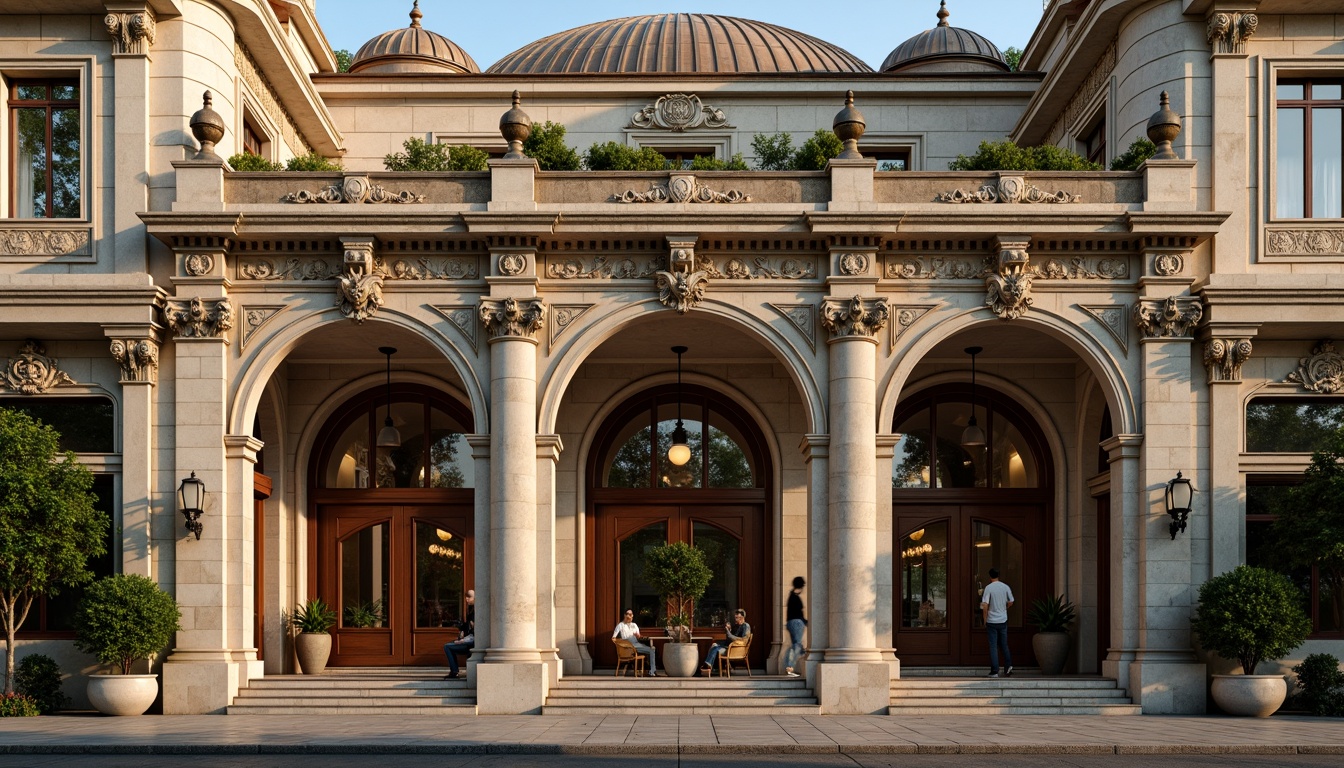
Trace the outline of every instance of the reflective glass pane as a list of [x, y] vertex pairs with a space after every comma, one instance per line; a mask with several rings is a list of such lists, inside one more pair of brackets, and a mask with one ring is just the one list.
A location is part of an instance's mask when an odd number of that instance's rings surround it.
[[646, 488], [650, 486], [651, 466], [651, 438], [649, 426], [640, 427], [641, 422], [646, 425], [647, 413], [640, 413], [636, 421], [631, 422], [624, 431], [625, 439], [616, 441], [617, 447], [610, 461], [606, 475], [606, 486], [614, 488]]
[[16, 145], [17, 159], [15, 167], [16, 205], [17, 216], [21, 218], [46, 217], [47, 197], [47, 177], [48, 167], [46, 109], [34, 108], [14, 109], [16, 117]]
[[64, 85], [56, 85], [52, 87], [52, 99], [62, 101], [72, 101], [78, 99], [78, 85], [66, 84]]
[[[95, 475], [91, 491], [96, 497], [95, 508], [103, 512], [110, 522], [105, 533], [105, 551], [103, 555], [89, 560], [87, 566], [96, 579], [109, 576], [116, 572], [114, 565], [116, 558], [116, 541], [120, 539], [120, 529], [115, 523], [114, 479], [112, 475]], [[46, 617], [45, 630], [50, 631], [71, 631], [76, 629], [75, 620], [78, 605], [84, 594], [84, 586], [66, 586], [61, 589], [60, 593], [46, 598]], [[30, 619], [33, 623], [32, 628], [36, 628], [35, 617], [30, 614]], [[38, 610], [38, 603], [34, 602], [34, 611]]]
[[993, 486], [1004, 488], [1028, 488], [1037, 486], [1037, 470], [1035, 460], [1020, 431], [1001, 414], [994, 414], [993, 444], [991, 453], [993, 464]]
[[720, 415], [711, 411], [708, 439], [710, 487], [721, 488], [749, 488], [756, 487], [754, 470], [747, 452], [742, 447], [745, 441], [739, 430]]
[[1339, 218], [1344, 215], [1344, 208], [1341, 204], [1341, 193], [1344, 183], [1341, 179], [1341, 170], [1344, 166], [1344, 159], [1340, 156], [1344, 148], [1344, 134], [1341, 121], [1344, 111], [1338, 108], [1312, 109], [1312, 216], [1316, 218]]
[[[620, 542], [620, 561], [618, 565], [620, 582], [620, 600], [618, 614], [629, 608], [634, 611], [636, 624], [642, 627], [662, 626], [667, 609], [662, 605], [658, 595], [642, 578], [645, 553], [653, 548], [667, 543], [667, 522], [660, 522], [645, 527], [627, 537]], [[605, 617], [599, 617], [599, 625], [604, 626]], [[612, 617], [612, 626], [621, 618]]]
[[78, 218], [80, 214], [80, 132], [79, 110], [75, 109], [54, 109], [52, 113], [52, 133], [51, 150], [53, 217], [62, 218]]
[[944, 520], [910, 532], [902, 537], [900, 554], [901, 572], [900, 598], [902, 627], [907, 629], [922, 628], [946, 628], [948, 605], [948, 523]]
[[921, 410], [898, 427], [897, 432], [902, 436], [895, 447], [892, 470], [892, 488], [929, 488], [932, 479], [930, 472], [930, 438], [929, 423], [930, 415], [927, 410]]
[[1024, 597], [1023, 592], [1022, 542], [1006, 530], [989, 522], [977, 521], [972, 524], [973, 534], [970, 560], [976, 583], [976, 592], [971, 608], [973, 628], [984, 629], [984, 623], [980, 606], [980, 598], [984, 587], [990, 580], [988, 572], [992, 568], [997, 568], [1000, 574], [999, 579], [1013, 590], [1015, 600], [1013, 606], [1008, 609], [1008, 626], [1013, 627], [1022, 627]]
[[461, 426], [445, 412], [431, 407], [430, 414], [430, 488], [474, 488], [474, 468], [470, 447], [467, 443]]
[[1304, 142], [1304, 110], [1297, 108], [1279, 108], [1277, 112], [1276, 152], [1275, 165], [1276, 185], [1274, 190], [1276, 216], [1280, 218], [1301, 218], [1305, 216], [1303, 167], [1305, 161]]
[[1328, 438], [1338, 429], [1344, 426], [1344, 402], [1316, 402], [1296, 400], [1273, 400], [1259, 399], [1251, 402], [1246, 409], [1247, 452], [1312, 452], [1325, 446]]
[[15, 90], [17, 100], [46, 100], [48, 97], [48, 86], [44, 84], [36, 85], [18, 85]]
[[1341, 99], [1341, 92], [1342, 86], [1338, 84], [1312, 83], [1312, 100], [1337, 100]]
[[[400, 445], [395, 447], [377, 447], [377, 486], [381, 488], [425, 487], [425, 470], [423, 458], [425, 407], [422, 403], [393, 402], [391, 408], [392, 423], [400, 435]], [[387, 409], [383, 407], [377, 409], [375, 416], [377, 428], [381, 431], [384, 427]]]
[[416, 627], [423, 628], [451, 626], [465, 615], [464, 588], [464, 541], [461, 536], [429, 522], [415, 521], [416, 579]]
[[[739, 562], [741, 542], [736, 536], [707, 523], [695, 522], [693, 526], [693, 545], [702, 552], [713, 576], [703, 596], [696, 604], [694, 626], [709, 627], [720, 627], [730, 622], [733, 611], [740, 606], [739, 597]], [[746, 621], [750, 624], [754, 617], [748, 616]]]
[[1276, 86], [1276, 97], [1281, 100], [1300, 100], [1304, 98], [1304, 88], [1303, 84], [1280, 84]]
[[370, 488], [370, 477], [367, 417], [360, 417], [348, 426], [336, 442], [324, 474], [324, 488]]
[[1318, 620], [1317, 632], [1337, 632], [1344, 628], [1344, 586], [1339, 580], [1332, 578], [1327, 570], [1319, 570], [1317, 602], [1315, 609]]
[[698, 406], [682, 406], [682, 419], [690, 451], [690, 459], [681, 466], [673, 465], [667, 455], [673, 444], [673, 436], [678, 416], [676, 403], [661, 405], [658, 409], [657, 436], [659, 440], [654, 454], [658, 462], [659, 487], [670, 488], [703, 488], [703, 437], [704, 425], [700, 420], [688, 418], [692, 415], [700, 415], [702, 411]]
[[[937, 438], [936, 467], [938, 488], [962, 488], [985, 487], [987, 479], [987, 451], [985, 446], [962, 447], [961, 442], [964, 432], [970, 423], [971, 407], [969, 403], [952, 402], [938, 404], [935, 431]], [[976, 425], [983, 431], [988, 427], [987, 413], [983, 407], [976, 407]]]
[[383, 627], [388, 622], [389, 546], [389, 523], [383, 522], [363, 529], [340, 542], [341, 590], [339, 611], [342, 627], [357, 628]]
[[0, 398], [0, 406], [11, 410], [23, 412], [42, 423], [55, 429], [60, 435], [59, 446], [62, 451], [97, 453], [110, 453], [115, 451], [115, 421], [112, 401], [106, 398], [62, 398], [45, 399], [25, 398]]

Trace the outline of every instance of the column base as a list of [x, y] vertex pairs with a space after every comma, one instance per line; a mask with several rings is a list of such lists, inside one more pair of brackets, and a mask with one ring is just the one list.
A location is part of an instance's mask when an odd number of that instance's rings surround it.
[[220, 654], [209, 652], [198, 655], [217, 657], [212, 660], [208, 658], [192, 659], [199, 654], [176, 652], [164, 663], [162, 670], [162, 687], [163, 711], [164, 715], [211, 714], [223, 714], [247, 679], [249, 664], [231, 659], [228, 651], [223, 653], [224, 658], [219, 658]]
[[1134, 702], [1140, 705], [1144, 715], [1187, 714], [1205, 714], [1207, 710], [1207, 669], [1205, 664], [1188, 661], [1169, 661], [1147, 660], [1140, 658], [1128, 664], [1129, 695]]
[[477, 696], [477, 714], [484, 715], [540, 714], [548, 692], [548, 682], [551, 676], [551, 666], [543, 662], [528, 662], [524, 663], [482, 663], [475, 667], [475, 681]]
[[[815, 666], [816, 675], [813, 688], [819, 702], [822, 714], [833, 715], [886, 715], [890, 704], [892, 666], [886, 662], [846, 663], [822, 662]], [[808, 664], [810, 674], [813, 670], [812, 665]]]

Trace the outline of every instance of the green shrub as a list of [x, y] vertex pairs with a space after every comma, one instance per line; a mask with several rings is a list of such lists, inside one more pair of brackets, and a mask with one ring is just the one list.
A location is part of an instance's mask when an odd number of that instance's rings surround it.
[[0, 694], [0, 717], [22, 717], [39, 716], [41, 712], [38, 705], [32, 698], [20, 693]]
[[255, 154], [245, 152], [232, 155], [227, 160], [229, 166], [236, 172], [250, 172], [279, 171], [285, 169], [281, 164], [273, 162]]
[[453, 171], [484, 171], [488, 170], [489, 153], [469, 145], [464, 144], [454, 146], [449, 149], [448, 170]]
[[838, 156], [843, 150], [843, 143], [832, 131], [825, 129], [818, 129], [813, 136], [803, 143], [793, 156], [790, 162], [790, 169], [799, 171], [824, 170], [829, 160]]
[[348, 72], [353, 61], [353, 55], [346, 49], [338, 49], [333, 51], [333, 55], [336, 61], [337, 71], [343, 73]]
[[1156, 145], [1145, 137], [1139, 137], [1132, 142], [1126, 152], [1114, 158], [1109, 166], [1111, 171], [1133, 171], [1138, 169], [1141, 164], [1158, 152]]
[[35, 702], [42, 714], [52, 714], [68, 706], [70, 701], [62, 690], [62, 678], [59, 666], [52, 658], [42, 654], [33, 654], [24, 658], [17, 666], [15, 677], [15, 687], [17, 692], [26, 695]]
[[180, 611], [173, 597], [159, 587], [152, 579], [136, 574], [116, 574], [95, 582], [87, 588], [76, 612], [76, 648], [95, 656], [100, 663], [120, 667], [121, 674], [130, 674], [131, 666], [138, 660], [152, 657], [170, 643], [174, 633], [180, 629]]
[[636, 148], [613, 141], [609, 141], [601, 144], [594, 142], [584, 155], [584, 165], [587, 169], [597, 171], [656, 171], [665, 170], [670, 166], [667, 158], [652, 148], [646, 147]]
[[1075, 619], [1075, 606], [1062, 595], [1056, 596], [1043, 597], [1034, 601], [1028, 613], [1028, 621], [1040, 632], [1067, 632]]
[[741, 153], [736, 153], [727, 161], [710, 156], [696, 156], [690, 165], [689, 170], [700, 171], [730, 171], [749, 170]]
[[1293, 667], [1301, 691], [1298, 695], [1298, 701], [1308, 710], [1318, 716], [1344, 717], [1344, 673], [1339, 669], [1340, 662], [1334, 655], [1322, 653], [1308, 655], [1303, 662]]
[[564, 141], [566, 130], [563, 125], [547, 121], [543, 124], [533, 123], [530, 135], [523, 143], [524, 154], [537, 160], [541, 171], [565, 171], [580, 170], [581, 160], [577, 151], [567, 145]]
[[417, 137], [411, 137], [402, 143], [404, 152], [390, 153], [384, 157], [385, 170], [398, 172], [419, 171], [449, 171], [449, 149], [446, 145], [431, 143]]
[[1010, 46], [1003, 51], [1003, 54], [1010, 71], [1020, 71], [1021, 58], [1023, 54], [1023, 50], [1019, 48]]
[[1245, 675], [1253, 675], [1260, 661], [1280, 659], [1304, 642], [1311, 629], [1311, 622], [1301, 604], [1302, 595], [1288, 577], [1267, 569], [1243, 565], [1214, 577], [1200, 587], [1198, 608], [1191, 624], [1203, 648], [1226, 659], [1239, 661]]
[[982, 141], [975, 155], [970, 156], [960, 155], [948, 165], [950, 171], [995, 171], [1000, 170], [1045, 171], [1053, 170], [1076, 171], [1103, 170], [1101, 166], [1088, 161], [1073, 151], [1051, 145], [1025, 148], [1019, 147], [1009, 139], [998, 142]]
[[778, 171], [789, 170], [793, 154], [792, 140], [789, 134], [780, 132], [772, 135], [760, 134], [755, 134], [752, 141], [752, 146], [756, 156], [757, 169]]
[[313, 598], [299, 605], [288, 619], [288, 623], [301, 633], [318, 634], [325, 634], [335, 625], [337, 618], [336, 611], [319, 598]]
[[342, 170], [341, 163], [329, 160], [313, 151], [304, 155], [292, 157], [285, 163], [285, 170], [293, 172], [329, 172]]

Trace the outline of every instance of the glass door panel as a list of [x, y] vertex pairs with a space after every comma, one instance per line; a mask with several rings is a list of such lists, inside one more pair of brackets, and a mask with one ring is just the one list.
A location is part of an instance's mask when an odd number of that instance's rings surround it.
[[901, 611], [901, 626], [905, 629], [943, 629], [947, 628], [948, 602], [948, 523], [944, 520], [913, 531], [902, 537], [900, 555], [902, 580]]
[[1024, 582], [1023, 547], [1021, 540], [1006, 529], [985, 521], [975, 521], [972, 525], [972, 538], [970, 552], [971, 571], [976, 579], [976, 592], [977, 598], [974, 602], [972, 628], [983, 629], [984, 624], [979, 605], [984, 586], [990, 579], [988, 571], [992, 568], [997, 568], [1000, 574], [1000, 580], [1012, 589], [1016, 600], [1008, 610], [1008, 627], [1023, 627], [1023, 598], [1026, 587]]
[[[645, 554], [648, 550], [667, 543], [668, 527], [667, 522], [658, 522], [640, 529], [620, 541], [618, 570], [620, 581], [620, 602], [616, 611], [621, 612], [627, 608], [633, 609], [637, 625], [647, 628], [661, 625], [666, 615], [666, 607], [662, 605], [657, 593], [642, 578]], [[613, 617], [610, 622], [613, 626], [618, 619]]]
[[[739, 599], [739, 563], [741, 542], [739, 538], [716, 526], [701, 522], [694, 522], [692, 529], [692, 544], [703, 553], [713, 576], [703, 596], [696, 604], [694, 627], [721, 627], [730, 622], [732, 611], [741, 606]], [[749, 612], [747, 622], [751, 622], [753, 618]]]
[[383, 627], [387, 620], [390, 565], [389, 551], [390, 535], [390, 523], [384, 522], [361, 529], [339, 543], [339, 555], [341, 582], [339, 610], [341, 627], [361, 629]]
[[415, 582], [416, 628], [436, 628], [453, 626], [465, 613], [464, 591], [465, 575], [464, 540], [462, 536], [428, 522], [415, 521], [415, 559], [416, 567]]

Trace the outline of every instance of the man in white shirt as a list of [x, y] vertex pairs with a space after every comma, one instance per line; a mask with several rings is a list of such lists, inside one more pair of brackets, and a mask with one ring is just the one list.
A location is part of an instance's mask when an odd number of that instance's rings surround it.
[[656, 651], [653, 647], [640, 643], [641, 635], [639, 628], [633, 621], [633, 610], [627, 609], [624, 613], [623, 621], [616, 625], [612, 637], [627, 640], [633, 645], [637, 654], [648, 657], [648, 677], [656, 677]]
[[1002, 647], [1005, 672], [1005, 676], [1011, 676], [1013, 669], [1007, 638], [1008, 609], [1014, 604], [1014, 598], [1011, 588], [999, 580], [999, 570], [992, 568], [988, 571], [991, 582], [982, 590], [981, 610], [984, 622], [988, 632], [991, 669], [988, 678], [999, 678], [999, 651]]

